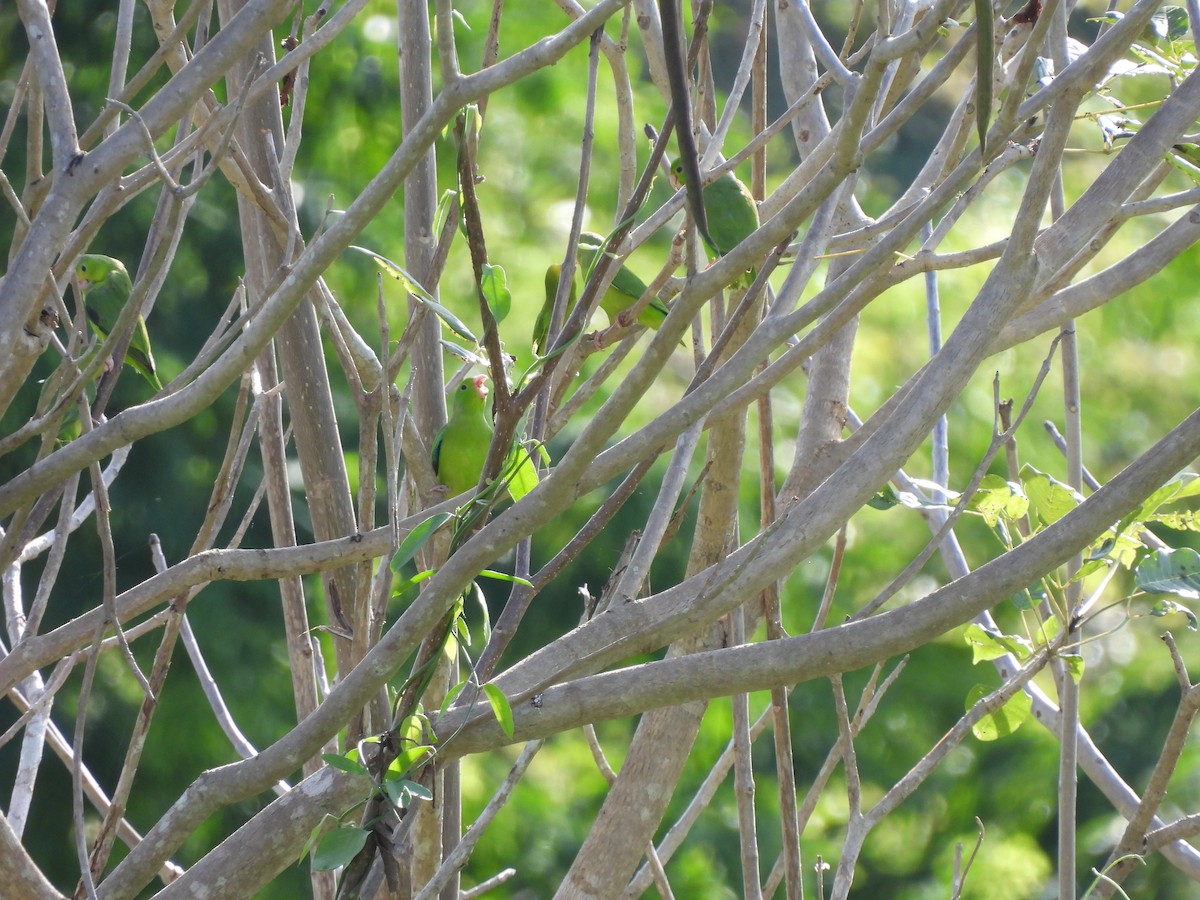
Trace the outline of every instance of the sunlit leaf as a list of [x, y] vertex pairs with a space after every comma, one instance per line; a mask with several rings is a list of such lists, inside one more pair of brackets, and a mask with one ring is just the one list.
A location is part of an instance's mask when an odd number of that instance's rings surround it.
[[996, 659], [1009, 654], [1013, 655], [1022, 662], [1032, 654], [1032, 645], [1022, 637], [994, 632], [974, 623], [967, 626], [964, 632], [964, 640], [973, 651], [973, 664]]
[[392, 596], [393, 600], [405, 600], [405, 595], [412, 591], [418, 584], [435, 574], [436, 570], [431, 569], [418, 572], [409, 578], [394, 582], [392, 588]]
[[1200, 496], [1200, 475], [1188, 472], [1189, 473], [1182, 473], [1172, 484], [1179, 484], [1179, 489], [1172, 498], [1175, 501]]
[[338, 754], [322, 754], [321, 759], [332, 767], [348, 773], [355, 774], [369, 775], [367, 769], [361, 762]]
[[1082, 655], [1075, 653], [1063, 653], [1058, 656], [1064, 664], [1066, 669], [1076, 684], [1080, 684], [1085, 668], [1085, 664]]
[[522, 444], [518, 442], [513, 448], [506, 463], [507, 488], [514, 502], [518, 502], [536, 488], [539, 482], [536, 468], [531, 457], [530, 451]]
[[506, 285], [506, 275], [503, 267], [484, 263], [482, 267], [481, 286], [483, 295], [497, 322], [502, 321], [508, 314], [511, 307], [512, 296]]
[[433, 753], [433, 748], [427, 745], [417, 745], [400, 751], [395, 758], [389, 765], [387, 770], [390, 776], [402, 776], [406, 774], [419, 764], [425, 761], [428, 756]]
[[1009, 482], [999, 475], [987, 475], [981, 481], [979, 487], [967, 502], [967, 509], [980, 514], [990, 527], [995, 527], [1001, 518], [1015, 521], [1025, 515], [1029, 506], [1029, 500], [1022, 491], [1019, 485]]
[[482, 686], [483, 691], [500, 726], [506, 735], [511, 739], [514, 733], [514, 724], [511, 707], [503, 692], [494, 684], [489, 683]]
[[533, 586], [531, 582], [526, 579], [513, 575], [493, 570], [485, 569], [479, 573], [481, 577], [485, 577], [501, 581], [515, 583], [531, 587]]
[[1106, 558], [1091, 559], [1084, 562], [1071, 578], [1071, 582], [1081, 581], [1095, 574], [1108, 568], [1113, 564], [1112, 561]]
[[1077, 506], [1081, 498], [1066, 485], [1028, 465], [1024, 465], [1021, 470], [1020, 477], [1025, 494], [1029, 499], [1030, 511], [1043, 525], [1050, 525]]
[[1159, 523], [1171, 529], [1185, 531], [1200, 531], [1200, 511], [1194, 510], [1188, 510], [1175, 513], [1161, 513], [1148, 517], [1147, 521]]
[[435, 215], [433, 234], [440, 235], [448, 218], [457, 208], [459, 196], [458, 190], [446, 189], [439, 199]]
[[423, 713], [412, 713], [404, 718], [395, 729], [395, 737], [401, 745], [421, 743], [428, 726], [428, 721]]
[[1051, 644], [1058, 638], [1062, 631], [1062, 623], [1057, 615], [1052, 615], [1039, 623], [1036, 637], [1039, 645], [1047, 645]]
[[[984, 716], [972, 726], [972, 731], [976, 738], [982, 741], [993, 741], [1011, 734], [1023, 723], [1030, 713], [1032, 706], [1031, 698], [1023, 691], [1017, 691], [1002, 707]], [[990, 694], [992, 690], [984, 684], [974, 686], [967, 696], [966, 709], [970, 710], [977, 702]]]
[[439, 710], [439, 716], [445, 714], [448, 709], [452, 706], [467, 686], [474, 686], [472, 679], [466, 679], [453, 686], [447, 693], [443, 701]]

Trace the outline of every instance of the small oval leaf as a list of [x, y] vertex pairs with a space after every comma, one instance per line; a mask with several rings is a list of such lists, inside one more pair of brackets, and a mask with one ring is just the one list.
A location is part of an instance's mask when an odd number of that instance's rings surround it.
[[498, 324], [507, 316], [511, 307], [512, 297], [506, 285], [506, 273], [502, 266], [486, 264], [482, 266], [481, 288], [484, 296]]
[[511, 739], [514, 734], [514, 724], [511, 707], [503, 692], [494, 683], [483, 684], [482, 689], [502, 730]]
[[1167, 549], [1152, 552], [1135, 569], [1135, 584], [1147, 593], [1171, 593], [1190, 600], [1200, 599], [1200, 553], [1190, 547], [1173, 550]]

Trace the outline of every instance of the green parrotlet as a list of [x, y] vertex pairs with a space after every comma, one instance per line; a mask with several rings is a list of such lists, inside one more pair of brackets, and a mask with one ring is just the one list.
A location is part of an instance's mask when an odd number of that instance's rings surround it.
[[[532, 343], [535, 353], [541, 355], [549, 349], [548, 340], [548, 332], [555, 299], [561, 274], [561, 265], [556, 263], [548, 267], [545, 276], [545, 300], [534, 325]], [[574, 278], [570, 286], [563, 322], [569, 316], [574, 308], [577, 298], [576, 286]]]
[[[106, 256], [90, 254], [82, 257], [75, 270], [87, 317], [92, 329], [102, 342], [107, 338], [132, 293], [132, 284], [125, 266], [118, 260]], [[124, 361], [140, 374], [157, 390], [162, 390], [162, 385], [158, 377], [144, 318], [138, 315]]]
[[[730, 171], [703, 188], [703, 197], [710, 241], [705, 241], [710, 251], [717, 256], [726, 254], [760, 227], [760, 221], [757, 206], [749, 189]], [[672, 180], [678, 185], [685, 183], [682, 163], [676, 159], [671, 166]], [[747, 274], [734, 283], [748, 286], [754, 277], [754, 269], [749, 269]]]
[[[620, 313], [635, 303], [647, 290], [647, 285], [635, 274], [625, 266], [621, 265], [599, 304], [614, 325]], [[585, 278], [590, 276], [605, 242], [601, 235], [584, 231], [580, 236], [577, 259]], [[670, 309], [656, 296], [639, 314], [637, 322], [657, 331]]]
[[486, 403], [489, 392], [484, 374], [463, 381], [455, 391], [448, 420], [435, 438], [432, 449], [432, 466], [440, 481], [448, 487], [450, 496], [456, 496], [475, 487], [479, 483], [492, 437], [493, 427], [486, 409]]

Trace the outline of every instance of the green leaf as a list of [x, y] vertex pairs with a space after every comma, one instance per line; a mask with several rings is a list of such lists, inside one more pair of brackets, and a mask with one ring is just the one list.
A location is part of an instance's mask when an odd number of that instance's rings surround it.
[[[332, 767], [348, 773], [355, 774], [369, 775], [365, 766], [359, 761], [337, 754], [322, 754], [321, 759]], [[353, 751], [357, 757], [357, 751]]]
[[1195, 145], [1177, 145], [1176, 147], [1168, 151], [1165, 158], [1170, 164], [1183, 173], [1195, 183], [1200, 183], [1200, 165], [1192, 158], [1200, 153], [1200, 149]]
[[1028, 610], [1037, 608], [1040, 604], [1046, 600], [1047, 594], [1045, 588], [1040, 581], [1013, 596], [1012, 601], [1015, 607], [1020, 610]]
[[1197, 617], [1191, 610], [1175, 601], [1163, 599], [1154, 605], [1150, 611], [1152, 616], [1159, 617], [1163, 617], [1173, 613], [1179, 613], [1185, 616], [1188, 620], [1188, 628], [1191, 630], [1197, 630], [1198, 624]]
[[426, 788], [417, 782], [402, 778], [388, 778], [384, 780], [383, 789], [394, 806], [405, 809], [411, 808], [413, 800], [432, 800], [433, 794]]
[[915, 478], [910, 479], [914, 486], [924, 489], [930, 495], [936, 497], [945, 497], [945, 499], [929, 500], [912, 491], [897, 491], [889, 484], [885, 484], [866, 504], [872, 508], [884, 510], [900, 505], [912, 509], [930, 509], [949, 510], [958, 499], [959, 494], [928, 480]]
[[[539, 482], [536, 466], [534, 465], [530, 451], [522, 444], [518, 442], [513, 448], [506, 462], [506, 486], [514, 502], [518, 502], [536, 488]], [[538, 445], [544, 454], [544, 448]]]
[[448, 309], [435, 301], [422, 299], [423, 303], [449, 326], [459, 336], [478, 345], [478, 340], [463, 322], [459, 319]]
[[1138, 506], [1135, 513], [1137, 522], [1157, 512], [1161, 506], [1177, 498], [1185, 488], [1181, 481], [1171, 481], [1156, 490], [1144, 501]]
[[482, 267], [481, 287], [483, 295], [497, 322], [502, 321], [508, 314], [511, 308], [512, 296], [506, 285], [506, 275], [503, 267], [484, 263]]
[[487, 646], [490, 641], [492, 630], [490, 618], [490, 612], [486, 600], [486, 598], [481, 590], [477, 590], [474, 594], [477, 606], [479, 607], [481, 615], [481, 640], [482, 646]]
[[432, 792], [424, 786], [416, 782], [411, 781], [407, 781], [408, 791], [412, 796], [423, 800], [430, 801], [434, 798]]
[[1189, 34], [1188, 17], [1185, 9], [1177, 6], [1165, 6], [1152, 16], [1150, 21], [1142, 32], [1142, 37], [1156, 46], [1163, 40], [1172, 42], [1187, 38]]
[[400, 282], [408, 292], [422, 301], [435, 302], [433, 297], [405, 269], [389, 259], [365, 247], [354, 245], [349, 245], [349, 249], [355, 250], [371, 257], [384, 272]]
[[1200, 511], [1194, 510], [1189, 510], [1173, 513], [1165, 513], [1157, 514], [1147, 517], [1146, 521], [1160, 523], [1169, 528], [1182, 531], [1200, 531]]
[[533, 587], [532, 582], [518, 576], [512, 575], [494, 570], [485, 569], [479, 573], [481, 577], [485, 577], [500, 581], [520, 584], [529, 587]]
[[1061, 621], [1057, 615], [1051, 615], [1038, 625], [1037, 642], [1039, 646], [1052, 644], [1062, 632], [1062, 625]]
[[1179, 489], [1171, 499], [1178, 500], [1200, 496], [1200, 475], [1188, 472], [1180, 475], [1174, 483], [1179, 484]]
[[1021, 470], [1020, 476], [1025, 493], [1028, 497], [1031, 511], [1042, 524], [1050, 525], [1077, 506], [1081, 498], [1066, 485], [1026, 464]]
[[392, 261], [366, 248], [350, 244], [350, 248], [372, 257], [383, 271], [402, 283], [408, 292], [442, 319], [456, 334], [478, 345], [478, 340], [468, 328], [449, 310], [436, 301], [414, 278], [401, 267]]
[[1192, 600], [1200, 599], [1200, 553], [1190, 548], [1182, 548], [1176, 550], [1166, 549], [1156, 551], [1147, 556], [1135, 569], [1135, 582], [1137, 587], [1154, 594], [1171, 593]]
[[1156, 521], [1178, 530], [1200, 530], [1197, 524], [1197, 512], [1193, 510], [1183, 510], [1171, 512], [1158, 512], [1161, 506], [1200, 496], [1200, 478], [1191, 473], [1186, 473], [1176, 480], [1170, 482], [1157, 490], [1139, 506], [1129, 521], [1134, 522]]
[[452, 631], [459, 641], [461, 647], [470, 647], [472, 643], [471, 634], [467, 623], [464, 618], [460, 616], [455, 619]]
[[1026, 660], [1032, 652], [1032, 646], [1026, 639], [1013, 635], [1008, 635], [990, 631], [977, 624], [972, 623], [964, 630], [964, 640], [973, 652], [973, 664], [993, 660], [1012, 653], [1020, 662]]
[[433, 753], [433, 747], [426, 745], [417, 745], [406, 749], [399, 752], [396, 757], [389, 765], [387, 770], [390, 777], [400, 777], [405, 775], [418, 765], [426, 761], [427, 757]]
[[341, 826], [326, 833], [319, 841], [312, 857], [312, 869], [316, 871], [329, 871], [347, 865], [363, 847], [369, 834], [368, 830], [354, 826]]
[[991, 0], [975, 0], [977, 59], [976, 100], [977, 128], [980, 141], [981, 155], [986, 149], [986, 140], [992, 104], [993, 76], [995, 46], [994, 35], [994, 20]]
[[423, 713], [412, 713], [402, 720], [395, 730], [396, 739], [402, 744], [420, 744], [424, 737], [429, 722]]
[[885, 510], [890, 509], [898, 505], [900, 501], [894, 488], [889, 484], [885, 484], [884, 487], [877, 491], [867, 503], [869, 507], [879, 510]]
[[[1025, 720], [1031, 711], [1032, 701], [1024, 691], [1018, 691], [999, 709], [984, 716], [971, 727], [976, 738], [982, 741], [993, 741], [1013, 733]], [[991, 689], [984, 685], [980, 684], [973, 687], [967, 696], [966, 709], [970, 710], [977, 702], [991, 693]]]
[[448, 513], [437, 513], [426, 519], [412, 529], [400, 544], [391, 561], [391, 567], [394, 572], [399, 573], [400, 569], [414, 557], [419, 550], [438, 528], [453, 517]]
[[1082, 655], [1075, 653], [1062, 653], [1059, 657], [1064, 664], [1068, 673], [1070, 674], [1074, 682], [1078, 685], [1081, 681], [1085, 666]]
[[967, 503], [967, 509], [982, 515], [986, 523], [991, 527], [995, 527], [1001, 518], [1016, 521], [1025, 515], [1029, 507], [1029, 500], [1018, 485], [1009, 482], [999, 475], [987, 475], [982, 479], [978, 488]]
[[503, 692], [494, 683], [483, 684], [482, 689], [500, 726], [508, 738], [512, 738], [514, 734], [514, 724], [511, 707]]
[[440, 346], [462, 361], [473, 364], [486, 362], [479, 355], [468, 349], [462, 347], [455, 343], [443, 339], [439, 339]]
[[474, 686], [472, 679], [465, 679], [454, 686], [448, 691], [439, 711], [439, 715], [443, 715], [454, 703], [468, 685]]
[[1100, 571], [1108, 568], [1112, 563], [1106, 558], [1088, 560], [1081, 566], [1071, 578], [1071, 582], [1081, 581]]
[[335, 828], [338, 822], [337, 818], [326, 813], [322, 818], [313, 828], [298, 857], [297, 864], [301, 863], [318, 842], [328, 823], [332, 822]]
[[440, 235], [451, 212], [455, 207], [458, 197], [458, 193], [456, 190], [447, 188], [442, 194], [439, 199], [435, 215], [433, 234]]
[[392, 590], [392, 599], [403, 599], [403, 595], [407, 593], [418, 584], [435, 574], [436, 570], [430, 569], [416, 573], [410, 578], [394, 583]]

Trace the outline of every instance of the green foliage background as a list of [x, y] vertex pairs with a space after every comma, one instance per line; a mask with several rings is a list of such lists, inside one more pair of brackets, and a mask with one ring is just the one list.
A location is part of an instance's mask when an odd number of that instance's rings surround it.
[[[946, 896], [957, 842], [973, 846], [978, 815], [987, 835], [963, 896], [996, 900], [1046, 896], [1054, 858], [1056, 743], [1030, 723], [1013, 737], [991, 744], [970, 742], [870, 838], [855, 885], [857, 895], [911, 900]], [[578, 175], [587, 48], [580, 47], [559, 64], [491, 98], [481, 141], [481, 204], [493, 263], [505, 266], [515, 306], [502, 328], [506, 348], [526, 361], [545, 268], [560, 259]], [[1155, 280], [1080, 323], [1087, 464], [1103, 481], [1197, 405], [1196, 392], [1162, 387], [1199, 384], [1196, 355], [1200, 308], [1189, 301], [1200, 272], [1190, 253]], [[297, 167], [297, 198], [306, 232], [362, 188], [400, 140], [394, 6], [381, 1], [312, 65], [305, 138]], [[606, 790], [581, 736], [568, 733], [549, 742], [465, 872], [466, 885], [513, 865], [518, 876], [493, 896], [548, 897], [572, 859]], [[201, 519], [224, 442], [233, 394], [187, 424], [140, 443], [112, 492], [122, 588], [151, 575], [146, 536], [157, 532], [169, 562], [182, 558]], [[294, 721], [277, 593], [271, 585], [217, 584], [204, 590], [188, 615], [238, 722], [260, 748], [284, 733]], [[1164, 623], [1143, 618], [1085, 647], [1084, 723], [1132, 786], [1142, 785], [1178, 697], [1168, 657], [1156, 639]], [[987, 668], [974, 669], [960, 636], [952, 634], [917, 652], [857, 745], [866, 800], [879, 796], [953, 723], [972, 684], [998, 680]], [[150, 325], [160, 366], [169, 379], [190, 360], [235, 288], [242, 265], [234, 192], [225, 185], [203, 191]], [[179, 654], [168, 681], [128, 817], [145, 828], [199, 771], [234, 760], [199, 691], [191, 665]], [[855, 358], [854, 405], [864, 418], [926, 359], [923, 297], [911, 282], [864, 313]], [[864, 510], [853, 523], [831, 622], [854, 612], [885, 586], [929, 537], [915, 512]], [[580, 616], [579, 586], [601, 589], [628, 533], [642, 521], [655, 492], [648, 483], [605, 534], [540, 597], [508, 657], [514, 660], [571, 628]], [[1003, 395], [1022, 399], [1049, 344], [1049, 337], [998, 355], [951, 412], [952, 485], [963, 486], [991, 436], [993, 375]], [[735, 800], [728, 782], [668, 870], [678, 897], [733, 897], [739, 891]], [[102, 108], [115, 20], [112, 9], [93, 1], [59, 4], [54, 18], [82, 126]], [[121, 662], [107, 655], [88, 709], [87, 760], [103, 784], [113, 786], [140, 695]], [[71, 837], [69, 775], [51, 761], [43, 769], [27, 836], [41, 865], [62, 889], [74, 886], [62, 874], [77, 871]], [[798, 686], [792, 700], [797, 782], [803, 792], [838, 733], [828, 684]], [[916, 123], [868, 163], [864, 208], [882, 210], [919, 164], [933, 129]], [[607, 231], [616, 210], [615, 114], [602, 68], [588, 227]], [[362, 334], [376, 332], [376, 269], [366, 256], [346, 254], [325, 277]], [[91, 554], [59, 580], [46, 629], [92, 606], [100, 588], [101, 561], [94, 533], [75, 537]], [[1061, 381], [1051, 375], [1019, 440], [1022, 460], [1061, 475], [1062, 460], [1038, 423], [1061, 418]], [[793, 634], [809, 629], [827, 572], [828, 554], [799, 563], [785, 590], [785, 624]], [[112, 219], [92, 248], [137, 265], [154, 201], [147, 194]], [[729, 733], [729, 702], [713, 702], [668, 822], [682, 811]], [[820, 802], [802, 844], [807, 868], [820, 856], [835, 864], [847, 810], [836, 789]], [[1108, 805], [1084, 779], [1080, 794], [1081, 859], [1098, 864], [1118, 826]], [[772, 744], [765, 738], [754, 747], [764, 865], [778, 852]], [[465, 821], [472, 820], [516, 754], [506, 751], [464, 761]], [[517, 2], [505, 14], [500, 53], [507, 55], [539, 38], [550, 6]], [[0, 104], [13, 97], [25, 36], [12, 6], [1, 6]], [[440, 299], [469, 323], [478, 322], [465, 250], [458, 244], [440, 286]], [[987, 273], [978, 267], [944, 273], [940, 283], [946, 329], [951, 328]], [[604, 498], [596, 491], [535, 539], [534, 566], [558, 550]], [[480, 60], [490, 3], [459, 3], [461, 62], [468, 71]], [[403, 211], [399, 196], [357, 242], [402, 260]], [[1069, 195], [1089, 185], [1100, 144], [1094, 128], [1081, 121], [1067, 171]], [[247, 802], [205, 823], [179, 857], [185, 866], [259, 807]], [[1185, 896], [1185, 881], [1154, 858], [1128, 885], [1132, 896]], [[777, 458], [785, 462], [804, 392], [801, 382], [775, 391]], [[629, 59], [641, 116], [658, 125], [664, 106], [640, 69], [636, 41]], [[970, 562], [980, 564], [1000, 549], [983, 525], [969, 520], [959, 531]], [[1020, 196], [1022, 172], [1012, 172], [1004, 189], [1013, 205], [963, 227], [1002, 235]], [[682, 572], [690, 523], [655, 566], [654, 584], [672, 583]], [[646, 421], [682, 392], [690, 365], [681, 351], [676, 375], [645, 400]], [[742, 8], [718, 8], [714, 43], [736, 51]], [[1196, 760], [1186, 755], [1171, 796], [1186, 808], [1200, 789]], [[635, 723], [622, 721], [598, 729], [615, 767]], [[395, 335], [406, 318], [400, 285], [384, 282], [383, 299]], [[667, 234], [635, 255], [631, 266], [647, 277], [666, 250]], [[264, 896], [297, 897], [307, 890], [302, 864]], [[917, 597], [946, 579], [936, 560], [899, 599]], [[137, 7], [135, 65], [153, 50], [147, 14]], [[9, 794], [18, 745], [0, 747], [0, 798]], [[757, 472], [748, 466], [743, 521], [757, 523]], [[448, 138], [439, 145], [439, 186], [453, 186], [453, 147]], [[119, 385], [114, 409], [142, 400], [144, 385], [129, 377]], [[355, 472], [353, 405], [344, 397], [343, 445]], [[244, 546], [266, 546], [270, 539], [265, 510], [259, 510]], [[1200, 671], [1197, 638], [1172, 620], [1186, 658]], [[35, 399], [31, 391], [0, 424], [6, 433], [25, 420]], [[245, 508], [262, 472], [252, 457], [236, 507]], [[29, 461], [19, 453], [0, 459], [0, 479], [7, 480]], [[68, 730], [75, 714], [69, 690], [55, 717]], [[770, 159], [771, 180], [783, 178], [795, 159]], [[846, 682], [852, 706], [867, 676], [860, 672]], [[1110, 263], [1139, 233], [1107, 250], [1101, 264]], [[554, 457], [571, 441], [570, 428], [549, 447]], [[0, 240], [7, 244], [14, 223], [0, 215]], [[1010, 628], [1020, 625], [1015, 609], [997, 611]], [[506, 592], [487, 585], [494, 613]], [[909, 474], [928, 476], [927, 462], [917, 457]], [[153, 641], [136, 647], [147, 663]], [[15, 716], [3, 706], [0, 730]]]

